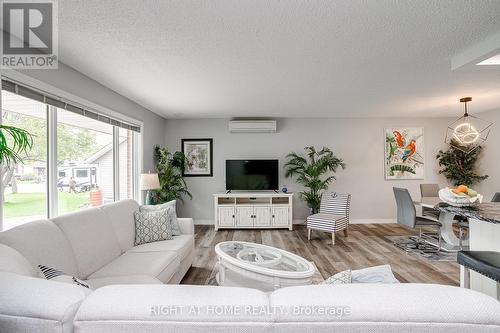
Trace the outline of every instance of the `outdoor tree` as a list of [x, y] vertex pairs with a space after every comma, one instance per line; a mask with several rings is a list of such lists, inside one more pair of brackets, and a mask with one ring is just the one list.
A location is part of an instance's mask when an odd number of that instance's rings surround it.
[[[57, 155], [58, 165], [62, 165], [65, 161], [82, 161], [103, 147], [97, 144], [95, 132], [86, 129], [62, 124], [58, 124], [57, 133]], [[47, 134], [46, 121], [41, 118], [26, 115], [14, 112], [3, 110], [3, 123], [24, 129], [32, 135], [33, 143], [31, 149], [23, 153], [22, 159], [25, 164], [32, 164], [36, 162], [46, 162], [47, 150]], [[1, 168], [2, 174], [2, 184], [4, 190], [11, 183], [15, 194], [16, 182], [14, 177], [15, 163], [9, 165], [3, 164]], [[13, 138], [7, 138], [10, 142]]]

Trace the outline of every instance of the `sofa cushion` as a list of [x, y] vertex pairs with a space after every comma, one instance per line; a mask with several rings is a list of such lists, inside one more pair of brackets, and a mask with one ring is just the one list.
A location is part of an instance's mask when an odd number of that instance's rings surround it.
[[[255, 289], [211, 286], [176, 285], [138, 285], [122, 286], [116, 285], [101, 288], [93, 292], [82, 304], [75, 318], [75, 327], [78, 333], [93, 332], [118, 332], [122, 333], [137, 332], [188, 332], [192, 333], [213, 332], [273, 332], [270, 315], [258, 310], [268, 311], [268, 298], [265, 293]], [[178, 309], [175, 313], [168, 309]], [[197, 312], [189, 312], [190, 308]]]
[[37, 277], [38, 273], [34, 266], [27, 260], [24, 256], [14, 249], [4, 244], [0, 244], [0, 271], [13, 273], [26, 276]]
[[[73, 250], [75, 256], [78, 269], [78, 277], [84, 279], [119, 256], [122, 252], [116, 235], [111, 223], [102, 209], [94, 208], [84, 210], [74, 213], [64, 215], [51, 219], [55, 224], [59, 226], [68, 239]], [[39, 263], [41, 264], [48, 265], [48, 263]]]
[[75, 285], [45, 280], [40, 278], [28, 277], [15, 274], [0, 272], [0, 332], [9, 332], [68, 333], [73, 332], [73, 318], [80, 305], [84, 298], [92, 292], [88, 289], [84, 288]]
[[164, 284], [160, 280], [154, 277], [145, 275], [131, 275], [127, 276], [119, 276], [107, 277], [91, 279], [84, 281], [93, 289], [97, 289], [109, 285], [115, 285], [138, 284]]
[[117, 236], [122, 252], [122, 253], [134, 246], [135, 232], [134, 212], [139, 210], [139, 205], [135, 200], [127, 199], [128, 200], [123, 200], [113, 203], [101, 206], [100, 208], [107, 216], [111, 222]]
[[194, 243], [194, 235], [181, 235], [179, 236], [175, 236], [170, 240], [161, 241], [138, 245], [134, 247], [129, 250], [131, 252], [150, 252], [167, 251], [171, 251], [175, 252], [178, 256], [180, 261], [184, 260], [187, 256], [193, 249]]
[[[472, 290], [449, 286], [429, 284], [334, 284], [283, 288], [273, 292], [270, 296], [270, 306], [286, 310], [275, 313], [275, 321], [279, 323], [291, 323], [283, 326], [281, 332], [285, 332], [298, 322], [306, 332], [316, 327], [326, 331], [329, 327], [332, 331], [343, 326], [344, 330], [360, 331], [361, 323], [365, 325], [365, 331], [382, 332], [384, 322], [393, 324], [391, 332], [402, 331], [410, 332], [425, 331], [434, 332], [455, 331], [466, 331], [464, 325], [469, 325], [470, 330], [479, 332], [477, 325], [497, 325], [496, 330], [500, 330], [500, 303], [491, 297]], [[335, 313], [328, 311], [310, 313], [313, 308], [335, 309]], [[316, 323], [324, 323], [320, 328]], [[349, 323], [359, 323], [356, 325], [349, 325]], [[300, 309], [299, 313], [292, 309]], [[456, 329], [463, 326], [462, 330]], [[430, 328], [425, 330], [421, 327]]]
[[170, 279], [180, 266], [180, 263], [175, 252], [132, 252], [128, 251], [108, 264], [89, 276], [89, 279], [133, 275], [146, 275], [157, 278], [161, 281], [166, 283]]
[[34, 267], [41, 264], [53, 267], [72, 275], [78, 275], [74, 253], [66, 237], [60, 229], [53, 223], [47, 220], [41, 220], [24, 224], [0, 233], [0, 242], [15, 249], [28, 259]]

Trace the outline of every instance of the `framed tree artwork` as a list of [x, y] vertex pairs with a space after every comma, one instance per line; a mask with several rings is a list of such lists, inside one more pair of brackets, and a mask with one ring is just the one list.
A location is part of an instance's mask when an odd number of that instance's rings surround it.
[[413, 128], [402, 127], [398, 128], [387, 128], [385, 131], [385, 180], [412, 179], [424, 179], [425, 174], [424, 145], [424, 137], [423, 128]]
[[182, 152], [185, 156], [186, 165], [183, 172], [183, 176], [188, 177], [213, 177], [213, 139], [181, 139]]

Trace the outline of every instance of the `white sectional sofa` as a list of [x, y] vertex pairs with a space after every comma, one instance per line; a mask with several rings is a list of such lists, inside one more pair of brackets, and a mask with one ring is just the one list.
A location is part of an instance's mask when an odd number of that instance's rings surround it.
[[111, 284], [130, 284], [141, 283], [158, 284], [163, 283], [178, 284], [192, 264], [194, 253], [194, 228], [192, 218], [178, 218], [182, 235], [174, 236], [173, 240], [162, 241], [134, 246], [135, 232], [135, 225], [133, 212], [139, 210], [139, 205], [133, 200], [124, 200], [119, 202], [60, 216], [53, 219], [31, 222], [0, 233], [0, 243], [16, 250], [24, 256], [34, 267], [33, 276], [37, 276], [36, 269], [37, 265], [45, 265], [86, 281], [94, 289]]
[[[0, 333], [35, 332], [39, 333], [161, 332], [205, 333], [210, 332], [281, 332], [285, 333], [362, 332], [378, 333], [405, 332], [500, 332], [500, 301], [474, 291], [448, 286], [416, 284], [372, 284], [322, 285], [284, 288], [268, 294], [254, 289], [209, 286], [165, 285], [178, 283], [191, 264], [193, 257], [193, 222], [189, 219], [180, 219], [182, 235], [170, 240], [134, 247], [133, 211], [138, 209], [137, 203], [129, 200], [64, 216], [51, 220], [33, 222], [0, 234]], [[40, 278], [35, 268], [39, 264], [50, 266], [88, 281], [94, 290], [71, 284]]]

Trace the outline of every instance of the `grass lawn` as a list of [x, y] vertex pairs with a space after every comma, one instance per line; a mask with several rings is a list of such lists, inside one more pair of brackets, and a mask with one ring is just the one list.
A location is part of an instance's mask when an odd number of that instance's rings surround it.
[[[4, 206], [4, 218], [10, 218], [26, 216], [42, 215], [46, 214], [46, 197], [44, 193], [17, 193], [15, 194], [10, 194], [6, 195]], [[87, 192], [75, 194], [76, 193], [58, 192], [59, 200], [59, 212], [61, 213], [79, 210], [79, 207], [85, 204], [88, 204], [90, 200], [90, 192]]]

